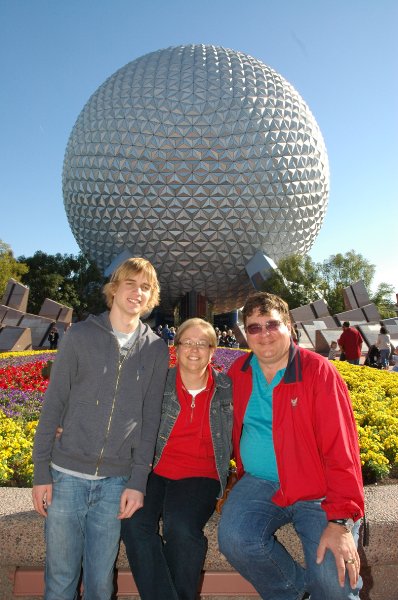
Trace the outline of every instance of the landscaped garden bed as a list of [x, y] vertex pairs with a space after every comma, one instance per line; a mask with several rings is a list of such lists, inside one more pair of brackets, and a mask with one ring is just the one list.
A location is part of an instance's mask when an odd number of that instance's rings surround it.
[[[32, 482], [32, 471], [31, 454], [34, 434], [41, 408], [43, 398], [48, 382], [42, 375], [42, 370], [46, 363], [56, 357], [56, 352], [22, 352], [0, 354], [0, 486], [30, 486]], [[398, 463], [398, 374], [360, 366], [353, 366], [345, 362], [335, 361], [335, 365], [349, 388], [358, 429], [361, 452], [361, 459], [365, 482], [383, 481], [391, 475], [395, 475]], [[244, 351], [235, 349], [217, 348], [213, 358], [213, 363], [216, 368], [226, 371], [232, 363]], [[175, 351], [170, 347], [170, 366], [175, 366]]]

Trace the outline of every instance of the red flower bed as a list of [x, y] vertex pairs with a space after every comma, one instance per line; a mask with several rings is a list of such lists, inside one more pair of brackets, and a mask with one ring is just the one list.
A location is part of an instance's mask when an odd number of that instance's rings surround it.
[[175, 367], [176, 365], [176, 351], [174, 346], [170, 346], [169, 349], [169, 368]]
[[[45, 392], [48, 385], [48, 379], [44, 379], [42, 375], [42, 367], [46, 364], [47, 360], [34, 360], [17, 366], [11, 365], [0, 369], [0, 389], [11, 389], [25, 391], [34, 391]], [[220, 371], [227, 371], [231, 363], [239, 356], [240, 352], [231, 350], [218, 348], [214, 355], [211, 363], [214, 368]], [[169, 346], [169, 352], [170, 358], [169, 363], [169, 367], [176, 367], [176, 352], [174, 346]]]
[[43, 379], [41, 372], [46, 361], [40, 359], [39, 361], [31, 362], [18, 366], [12, 366], [0, 369], [0, 389], [16, 389], [24, 391], [35, 391], [45, 392], [48, 385], [48, 380]]

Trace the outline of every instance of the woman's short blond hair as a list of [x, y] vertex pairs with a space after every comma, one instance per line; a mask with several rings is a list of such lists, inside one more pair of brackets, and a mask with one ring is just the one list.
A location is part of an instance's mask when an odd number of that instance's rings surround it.
[[192, 327], [200, 327], [208, 339], [210, 346], [216, 348], [217, 346], [217, 339], [215, 331], [213, 326], [208, 322], [200, 318], [190, 318], [182, 323], [178, 328], [174, 340], [174, 345], [177, 346], [180, 341], [182, 336], [186, 330]]
[[151, 289], [151, 295], [145, 312], [150, 311], [158, 305], [160, 300], [160, 287], [155, 269], [149, 261], [143, 258], [135, 257], [137, 258], [129, 258], [120, 265], [116, 269], [111, 276], [110, 281], [104, 286], [103, 291], [108, 308], [111, 309], [113, 302], [113, 298], [121, 281], [125, 280], [136, 274], [140, 273], [144, 274]]

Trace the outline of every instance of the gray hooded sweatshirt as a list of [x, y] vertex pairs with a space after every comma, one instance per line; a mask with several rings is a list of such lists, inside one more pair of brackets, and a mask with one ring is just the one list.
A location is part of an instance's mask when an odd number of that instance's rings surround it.
[[[51, 376], [35, 437], [33, 453], [34, 471], [34, 484], [47, 484], [52, 482], [50, 467], [51, 462], [60, 467], [91, 475], [104, 476], [129, 476], [126, 487], [145, 493], [147, 478], [151, 469], [161, 410], [161, 406], [169, 359], [167, 345], [140, 321], [138, 335], [135, 343], [123, 360], [120, 354], [118, 342], [112, 330], [108, 311], [98, 316], [91, 316], [85, 321], [73, 325], [64, 336], [51, 372]], [[63, 429], [62, 435], [56, 439], [55, 432], [59, 424]]]

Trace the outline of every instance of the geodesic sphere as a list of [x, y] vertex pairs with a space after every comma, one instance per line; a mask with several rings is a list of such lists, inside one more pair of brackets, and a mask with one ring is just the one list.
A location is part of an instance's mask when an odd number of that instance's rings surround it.
[[241, 305], [252, 287], [244, 267], [258, 250], [276, 261], [293, 253], [306, 254], [313, 244], [323, 221], [328, 199], [329, 177], [327, 154], [321, 133], [308, 107], [291, 85], [270, 67], [246, 54], [215, 46], [189, 45], [156, 51], [128, 63], [105, 81], [91, 97], [77, 119], [67, 146], [63, 174], [64, 203], [71, 228], [82, 251], [104, 269], [123, 251], [149, 259], [158, 271], [161, 287], [162, 306], [171, 308], [185, 292], [193, 290], [207, 297], [217, 313], [231, 310]]

